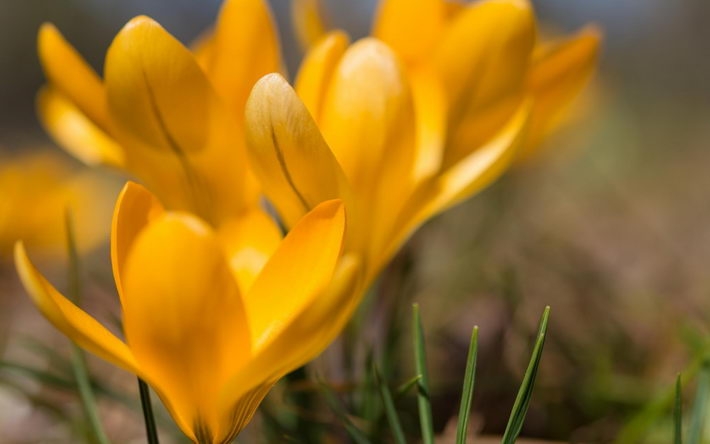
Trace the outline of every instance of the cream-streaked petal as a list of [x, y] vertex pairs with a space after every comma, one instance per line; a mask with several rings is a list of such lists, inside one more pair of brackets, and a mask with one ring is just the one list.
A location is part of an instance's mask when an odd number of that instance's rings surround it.
[[564, 120], [565, 112], [590, 79], [597, 65], [601, 37], [601, 33], [595, 26], [589, 26], [579, 32], [574, 36], [564, 40], [541, 45], [536, 49], [532, 67], [528, 77], [526, 90], [534, 99], [531, 120], [526, 141], [518, 155], [522, 160], [532, 155], [545, 137]]
[[334, 70], [336, 66], [349, 44], [349, 37], [341, 31], [334, 31], [328, 34], [307, 52], [301, 64], [294, 87], [298, 95], [308, 110], [316, 121], [320, 119], [324, 95], [327, 90]]
[[334, 198], [349, 200], [349, 186], [337, 161], [325, 142], [318, 128], [305, 107], [288, 83], [279, 74], [271, 74], [264, 77], [255, 85], [246, 107], [246, 131], [250, 164], [256, 176], [260, 178], [265, 193], [278, 210], [288, 227], [292, 227], [302, 216], [322, 202]]
[[205, 71], [222, 98], [236, 116], [239, 123], [241, 123], [245, 102], [254, 83], [265, 74], [282, 70], [279, 39], [273, 17], [266, 0], [225, 0], [215, 26], [208, 58], [204, 65]]
[[526, 101], [499, 132], [484, 146], [439, 175], [421, 183], [417, 189], [411, 196], [398, 218], [398, 222], [390, 236], [391, 241], [382, 253], [382, 265], [388, 260], [415, 229], [429, 218], [457, 204], [483, 189], [500, 176], [509, 166], [515, 157], [518, 149], [525, 137], [527, 124], [529, 120], [531, 104]]
[[54, 326], [84, 349], [117, 366], [135, 374], [142, 375], [138, 363], [131, 349], [92, 317], [64, 297], [45, 279], [29, 260], [22, 242], [17, 242], [14, 254], [17, 271], [24, 286], [36, 306], [42, 313]]
[[164, 213], [163, 206], [154, 195], [141, 185], [130, 181], [125, 184], [118, 197], [114, 209], [111, 231], [111, 259], [114, 278], [122, 304], [124, 303], [123, 286], [125, 263], [131, 248], [138, 234], [151, 222]]
[[328, 31], [329, 27], [325, 22], [323, 12], [323, 6], [321, 0], [294, 0], [291, 5], [291, 20], [297, 40], [301, 48], [306, 51], [316, 44], [325, 36]]
[[434, 61], [448, 94], [450, 107], [449, 120], [449, 139], [444, 158], [445, 168], [465, 157], [498, 131], [509, 118], [520, 103], [535, 41], [535, 22], [531, 6], [527, 0], [484, 0], [470, 5], [464, 11], [460, 12], [447, 28], [438, 47]]
[[187, 213], [165, 212], [141, 231], [127, 257], [123, 274], [124, 308], [124, 325], [127, 341], [146, 374], [150, 375], [162, 396], [168, 399], [179, 423], [188, 425], [188, 436], [196, 435], [196, 429], [207, 428], [216, 438], [231, 427], [224, 421], [227, 415], [217, 409], [217, 401], [222, 384], [249, 360], [251, 351], [248, 321], [245, 315], [243, 302], [221, 245], [216, 236], [204, 222]]
[[373, 26], [372, 35], [386, 43], [408, 64], [414, 65], [420, 62], [426, 63], [426, 58], [430, 56], [440, 37], [444, 28], [446, 19], [446, 7], [445, 0], [380, 0]]
[[77, 106], [51, 85], [40, 90], [37, 97], [37, 109], [40, 121], [44, 127], [58, 143], [68, 152], [83, 162], [89, 165], [105, 164], [115, 166], [122, 166], [124, 162], [123, 151], [119, 144], [76, 107]]
[[259, 208], [255, 208], [231, 219], [219, 227], [218, 235], [225, 248], [229, 261], [230, 266], [238, 283], [241, 293], [246, 294], [250, 289], [252, 284], [282, 240], [282, 234], [272, 217]]
[[324, 101], [320, 126], [324, 137], [342, 168], [351, 186], [356, 204], [367, 209], [367, 220], [360, 220], [361, 214], [349, 214], [350, 218], [357, 217], [359, 221], [352, 224], [348, 237], [352, 239], [358, 250], [377, 254], [385, 229], [369, 230], [366, 226], [388, 227], [391, 223], [391, 219], [413, 187], [416, 156], [416, 129], [414, 105], [409, 81], [403, 67], [394, 53], [383, 43], [370, 37], [356, 42], [345, 52], [332, 76], [332, 80]]
[[360, 262], [356, 255], [346, 255], [341, 258], [330, 282], [326, 288], [310, 297], [310, 303], [303, 305], [300, 311], [295, 312], [283, 326], [279, 334], [274, 334], [257, 349], [252, 360], [242, 369], [230, 379], [223, 392], [222, 401], [225, 405], [232, 405], [254, 386], [265, 379], [275, 381], [294, 369], [310, 361], [323, 351], [341, 331], [358, 305], [364, 290]]
[[[341, 253], [345, 228], [345, 211], [341, 200], [331, 200], [322, 203], [309, 212], [293, 227], [267, 263], [245, 298], [245, 303], [252, 336], [252, 343], [256, 350], [274, 335], [278, 334], [293, 316], [312, 302], [312, 298], [325, 288], [331, 279]], [[298, 338], [294, 338], [294, 344], [298, 344]]]
[[96, 125], [104, 131], [108, 131], [110, 127], [106, 105], [106, 93], [100, 78], [96, 73], [64, 38], [54, 25], [45, 22], [40, 28], [38, 35], [38, 48], [39, 58], [46, 76], [51, 84], [56, 88]]

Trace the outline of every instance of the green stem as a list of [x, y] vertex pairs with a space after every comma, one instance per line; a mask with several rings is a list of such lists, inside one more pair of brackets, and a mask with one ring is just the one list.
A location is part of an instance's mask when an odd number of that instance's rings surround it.
[[159, 444], [157, 429], [153, 412], [150, 394], [150, 390], [147, 384], [138, 377], [138, 381], [141, 403], [146, 428], [146, 432], [149, 444]]

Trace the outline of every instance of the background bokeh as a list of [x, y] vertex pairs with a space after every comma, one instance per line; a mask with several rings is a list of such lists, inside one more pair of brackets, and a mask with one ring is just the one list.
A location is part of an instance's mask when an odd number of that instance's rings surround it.
[[[552, 319], [538, 384], [525, 430], [527, 436], [576, 442], [610, 442], [655, 397], [672, 386], [676, 373], [685, 370], [704, 350], [710, 322], [710, 175], [707, 171], [710, 160], [710, 2], [703, 0], [533, 0], [544, 33], [569, 33], [589, 22], [598, 23], [605, 35], [599, 73], [580, 101], [578, 119], [549, 140], [543, 155], [530, 164], [518, 167], [480, 195], [426, 224], [390, 267], [394, 275], [405, 275], [390, 303], [404, 319], [413, 300], [422, 304], [428, 337], [438, 426], [443, 429], [455, 412], [471, 325], [480, 325], [481, 347], [474, 408], [478, 427], [486, 434], [501, 434], [529, 353], [531, 336], [544, 305], [552, 305]], [[78, 171], [81, 167], [52, 144], [36, 121], [33, 98], [43, 81], [35, 50], [36, 31], [42, 22], [52, 21], [100, 73], [104, 52], [120, 27], [133, 16], [146, 13], [187, 43], [210, 25], [220, 5], [218, 0], [22, 0], [0, 0], [0, 157], [49, 147]], [[26, 302], [7, 256], [0, 260], [0, 354], [6, 360], [52, 366], [17, 344], [28, 336], [61, 349], [67, 345]], [[67, 431], [50, 415], [40, 413], [30, 397], [39, 394], [36, 385], [16, 391], [14, 378], [3, 374], [0, 384], [0, 435], [27, 442], [61, 442]], [[326, 0], [324, 9], [331, 24], [347, 29], [355, 37], [366, 35], [375, 1]], [[91, 249], [85, 257], [88, 285], [95, 292], [86, 303], [100, 311], [112, 294], [103, 290], [110, 275], [106, 246]], [[299, 55], [290, 24], [289, 0], [273, 0], [291, 73], [296, 72]], [[141, 436], [138, 416], [134, 428], [122, 426], [122, 415], [106, 408], [107, 423], [122, 437]], [[106, 213], [122, 179], [115, 172], [103, 171], [108, 177]], [[374, 304], [369, 323], [388, 323], [392, 318], [375, 314], [384, 304]], [[668, 435], [650, 433], [647, 442], [669, 442]], [[46, 216], [46, 225], [62, 225], [61, 218]], [[0, 205], [9, 198], [10, 189], [0, 189]], [[49, 267], [61, 283], [61, 266]], [[134, 388], [117, 374], [111, 381]], [[72, 397], [63, 393], [58, 399], [70, 406]], [[105, 365], [92, 359], [92, 367], [108, 371]], [[410, 351], [403, 346], [399, 359], [406, 360]]]

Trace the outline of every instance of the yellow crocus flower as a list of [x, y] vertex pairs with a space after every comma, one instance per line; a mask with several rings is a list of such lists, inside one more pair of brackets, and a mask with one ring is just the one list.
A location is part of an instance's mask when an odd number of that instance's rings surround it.
[[214, 28], [196, 43], [193, 50], [188, 49], [150, 18], [138, 17], [130, 21], [116, 36], [106, 55], [103, 79], [90, 67], [52, 24], [43, 24], [38, 37], [39, 56], [49, 84], [38, 95], [38, 110], [41, 120], [48, 131], [65, 149], [88, 164], [105, 164], [120, 168], [136, 177], [158, 195], [168, 208], [188, 211], [198, 215], [214, 226], [218, 226], [242, 213], [258, 211], [258, 188], [246, 165], [243, 130], [243, 107], [250, 90], [256, 80], [267, 73], [282, 70], [278, 36], [266, 0], [226, 0]]
[[230, 261], [232, 253], [207, 223], [189, 213], [165, 210], [155, 197], [139, 185], [129, 183], [121, 193], [114, 214], [111, 251], [114, 275], [123, 313], [124, 342], [58, 292], [31, 263], [21, 242], [15, 246], [15, 261], [21, 280], [37, 307], [51, 323], [80, 346], [100, 357], [144, 379], [154, 388], [183, 432], [196, 443], [226, 443], [231, 441], [249, 421], [268, 390], [283, 375], [313, 358], [330, 342], [343, 326], [353, 305], [352, 290], [357, 282], [358, 261], [341, 255], [345, 221], [343, 205], [338, 200], [324, 202], [305, 215], [285, 237], [252, 284], [245, 288], [237, 278], [239, 262]]
[[44, 149], [14, 154], [3, 154], [0, 158], [0, 262], [11, 259], [13, 244], [19, 239], [25, 239], [28, 248], [45, 259], [55, 259], [66, 251], [66, 236], [64, 228], [65, 213], [70, 210], [75, 226], [83, 233], [77, 244], [82, 251], [90, 249], [107, 239], [111, 213], [111, 206], [105, 202], [112, 200], [118, 190], [110, 181], [97, 175], [80, 169], [61, 153]]
[[[448, 167], [456, 163], [500, 129], [524, 100], [533, 102], [527, 137], [517, 152], [517, 160], [522, 161], [534, 155], [545, 138], [565, 120], [567, 109], [589, 80], [596, 66], [601, 33], [592, 26], [584, 28], [574, 36], [556, 41], [537, 41], [534, 15], [529, 0], [481, 0], [466, 4], [447, 0], [381, 0], [373, 24], [371, 34], [386, 43], [400, 56], [411, 75], [418, 104], [423, 109], [439, 108], [447, 110], [441, 121], [431, 120], [426, 127], [443, 134], [440, 148], [430, 147], [429, 161], [435, 165], [424, 165], [424, 169], [435, 169], [437, 161]], [[317, 0], [302, 0], [295, 4], [296, 23], [302, 23], [300, 35], [314, 43], [327, 27], [317, 20]]]
[[305, 213], [324, 200], [339, 198], [345, 202], [349, 223], [346, 249], [363, 258], [366, 282], [370, 282], [401, 245], [411, 231], [429, 217], [473, 194], [496, 178], [511, 161], [529, 115], [530, 106], [523, 104], [502, 128], [484, 144], [451, 166], [427, 171], [422, 166], [421, 146], [437, 138], [437, 133], [427, 134], [418, 127], [421, 122], [438, 118], [438, 107], [427, 110], [428, 116], [417, 115], [416, 101], [406, 72], [396, 56], [384, 43], [369, 37], [349, 47], [345, 35], [337, 33], [328, 37], [308, 55], [299, 74], [295, 90], [278, 74], [267, 75], [256, 84], [246, 106], [247, 135], [251, 168], [260, 179], [265, 193], [277, 208], [286, 224], [290, 227]]

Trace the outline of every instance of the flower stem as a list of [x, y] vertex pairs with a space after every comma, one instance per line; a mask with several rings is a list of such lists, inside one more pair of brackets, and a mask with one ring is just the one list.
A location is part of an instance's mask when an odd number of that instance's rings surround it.
[[149, 444], [159, 444], [159, 442], [156, 425], [151, 403], [150, 390], [147, 384], [138, 377], [138, 381], [141, 403], [146, 428], [146, 432]]

